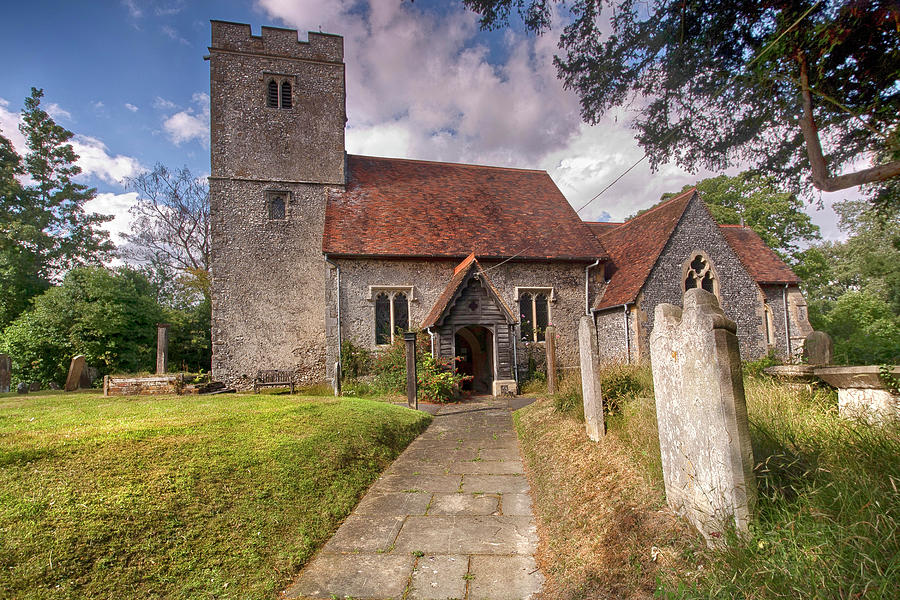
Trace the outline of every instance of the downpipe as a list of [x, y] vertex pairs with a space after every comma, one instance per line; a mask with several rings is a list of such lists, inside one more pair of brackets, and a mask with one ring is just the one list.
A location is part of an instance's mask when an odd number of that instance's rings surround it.
[[589, 265], [585, 268], [585, 315], [590, 315], [589, 288], [589, 271], [600, 264], [601, 260], [597, 259], [593, 264]]

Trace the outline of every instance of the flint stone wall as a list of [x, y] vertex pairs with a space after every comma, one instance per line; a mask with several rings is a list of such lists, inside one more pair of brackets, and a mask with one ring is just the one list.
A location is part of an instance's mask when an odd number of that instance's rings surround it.
[[[388, 260], [335, 258], [334, 262], [341, 266], [341, 303], [342, 337], [364, 348], [375, 349], [375, 300], [378, 291], [397, 290], [408, 293], [410, 326], [419, 327], [446, 287], [459, 260]], [[558, 262], [507, 262], [492, 270], [499, 261], [479, 260], [487, 274], [509, 309], [518, 314], [517, 288], [554, 287], [556, 301], [550, 303], [550, 320], [557, 328], [557, 362], [560, 367], [575, 367], [579, 361], [577, 333], [579, 319], [584, 313], [584, 263]], [[326, 284], [328, 346], [329, 366], [338, 360], [337, 336], [336, 270], [330, 267]], [[516, 333], [520, 382], [527, 367], [527, 350], [517, 326]], [[533, 344], [542, 355], [544, 343]], [[409, 296], [409, 287], [414, 287], [414, 296]]]
[[654, 329], [650, 340], [651, 356], [664, 480], [668, 504], [697, 527], [713, 546], [719, 543], [726, 528], [733, 525], [739, 532], [746, 532], [755, 498], [756, 489], [739, 350], [735, 323], [723, 315], [715, 296], [701, 289], [692, 289], [684, 294], [684, 310], [668, 303], [656, 306]]
[[784, 285], [762, 285], [762, 289], [766, 300], [773, 314], [773, 321], [775, 332], [775, 346], [776, 354], [784, 359], [796, 360], [802, 355], [805, 338], [814, 331], [808, 320], [808, 308], [805, 300], [798, 286], [788, 286], [786, 295], [788, 304], [788, 324], [790, 332], [790, 358], [788, 356], [785, 333], [784, 304]]

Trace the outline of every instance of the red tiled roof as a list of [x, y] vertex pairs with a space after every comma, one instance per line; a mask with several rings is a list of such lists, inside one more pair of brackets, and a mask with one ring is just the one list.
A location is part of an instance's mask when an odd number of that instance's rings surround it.
[[473, 269], [477, 269], [478, 274], [489, 293], [500, 308], [509, 323], [517, 323], [514, 314], [506, 305], [497, 290], [483, 269], [473, 253], [468, 256], [454, 269], [453, 274], [448, 284], [423, 322], [422, 328], [432, 327], [438, 323], [445, 312], [452, 304], [462, 284]]
[[691, 189], [618, 226], [594, 223], [590, 225], [609, 253], [612, 265], [608, 265], [609, 282], [602, 296], [595, 301], [594, 309], [599, 310], [633, 302], [650, 273], [660, 254], [696, 190]]
[[799, 284], [800, 280], [780, 258], [760, 237], [752, 228], [739, 225], [720, 225], [720, 229], [726, 240], [750, 275], [760, 284]]
[[327, 200], [323, 245], [324, 253], [340, 255], [411, 257], [463, 257], [473, 253], [484, 258], [520, 257], [524, 259], [594, 260], [608, 256], [602, 244], [579, 218], [546, 172], [541, 171], [347, 155], [348, 182], [345, 191], [332, 193]]
[[619, 222], [586, 222], [586, 224], [593, 233], [599, 237], [601, 235], [624, 224]]

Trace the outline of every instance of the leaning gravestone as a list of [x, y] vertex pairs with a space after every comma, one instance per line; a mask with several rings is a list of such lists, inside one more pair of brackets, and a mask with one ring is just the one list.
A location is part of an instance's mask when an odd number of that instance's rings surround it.
[[21, 382], [17, 384], [16, 389], [17, 394], [27, 394], [29, 391], [29, 386], [26, 382]]
[[650, 339], [651, 358], [665, 489], [668, 505], [701, 530], [709, 545], [721, 545], [725, 530], [732, 526], [740, 533], [746, 533], [756, 494], [752, 452], [735, 323], [726, 317], [719, 306], [716, 296], [698, 287], [684, 293], [684, 310], [670, 304], [656, 306], [654, 326]]
[[828, 365], [832, 364], [833, 348], [833, 343], [832, 339], [826, 332], [820, 331], [813, 331], [805, 340], [803, 353], [807, 364], [812, 365]]
[[65, 384], [64, 389], [69, 392], [77, 390], [81, 380], [81, 376], [85, 366], [85, 357], [82, 355], [78, 355], [73, 358], [71, 362], [69, 372]]
[[586, 432], [592, 441], [599, 441], [605, 434], [605, 430], [600, 379], [596, 330], [593, 317], [586, 315], [580, 318], [578, 334], [580, 354], [580, 363], [582, 382], [582, 390]]
[[6, 393], [10, 391], [11, 381], [11, 359], [9, 355], [5, 354], [0, 354], [0, 393]]

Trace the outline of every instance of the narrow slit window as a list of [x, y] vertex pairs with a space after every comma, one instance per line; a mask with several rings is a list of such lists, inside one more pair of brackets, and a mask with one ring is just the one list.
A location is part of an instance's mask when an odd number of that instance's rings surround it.
[[278, 84], [273, 80], [275, 79], [270, 79], [267, 86], [266, 102], [268, 107], [273, 108], [278, 108]]
[[525, 293], [520, 296], [520, 328], [522, 341], [528, 342], [533, 340], [533, 306], [532, 297], [530, 293]]
[[393, 331], [395, 334], [409, 330], [409, 312], [408, 301], [406, 295], [398, 292], [394, 295], [393, 302]]
[[281, 83], [281, 109], [292, 109], [292, 88], [289, 82], [286, 81]]
[[534, 297], [535, 303], [535, 316], [534, 320], [536, 333], [536, 341], [545, 341], [545, 331], [549, 324], [549, 310], [547, 296], [543, 294], [538, 294]]

